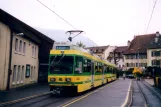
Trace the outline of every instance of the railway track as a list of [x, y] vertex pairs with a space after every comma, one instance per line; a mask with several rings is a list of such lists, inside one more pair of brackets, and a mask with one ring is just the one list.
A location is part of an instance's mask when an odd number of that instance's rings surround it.
[[140, 107], [160, 107], [161, 103], [161, 98], [160, 96], [161, 94], [158, 93], [158, 91], [156, 91], [156, 89], [152, 87], [143, 81], [139, 81], [133, 80], [132, 85], [132, 91], [130, 99], [130, 101], [127, 107], [137, 107], [135, 106]]
[[0, 107], [46, 107], [54, 104], [57, 105], [58, 104], [59, 106], [59, 102], [61, 104], [60, 102], [66, 102], [64, 101], [72, 99], [72, 97], [55, 97], [54, 95], [50, 94], [51, 95], [47, 95], [39, 97], [34, 98], [19, 102], [9, 104], [1, 105]]

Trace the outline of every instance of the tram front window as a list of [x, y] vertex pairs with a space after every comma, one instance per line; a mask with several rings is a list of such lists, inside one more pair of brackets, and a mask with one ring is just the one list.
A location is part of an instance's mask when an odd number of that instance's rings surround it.
[[51, 56], [50, 59], [50, 69], [49, 70], [50, 74], [72, 74], [73, 73], [73, 69], [74, 57], [70, 56], [67, 56], [63, 55], [64, 56]]

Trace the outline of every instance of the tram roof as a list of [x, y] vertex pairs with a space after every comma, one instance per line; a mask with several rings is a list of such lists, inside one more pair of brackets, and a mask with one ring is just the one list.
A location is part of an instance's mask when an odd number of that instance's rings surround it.
[[55, 55], [60, 55], [64, 54], [69, 55], [78, 55], [83, 56], [96, 61], [103, 63], [109, 66], [116, 67], [116, 65], [109, 62], [105, 60], [101, 59], [98, 57], [94, 55], [89, 54], [89, 53], [78, 50], [51, 50], [50, 53], [51, 56], [52, 54]]

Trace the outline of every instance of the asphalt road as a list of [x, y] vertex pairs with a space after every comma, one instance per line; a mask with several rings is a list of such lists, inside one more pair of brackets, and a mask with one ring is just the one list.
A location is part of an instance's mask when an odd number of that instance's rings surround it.
[[123, 80], [124, 79], [120, 79], [113, 82], [95, 89], [81, 94], [81, 95], [76, 96], [72, 96], [66, 95], [61, 97], [57, 97], [52, 94], [45, 95], [40, 97], [38, 97], [23, 101], [13, 104], [5, 106], [6, 107], [68, 107], [66, 106], [73, 107], [110, 107], [120, 107], [125, 101], [130, 83], [130, 81], [129, 79]]

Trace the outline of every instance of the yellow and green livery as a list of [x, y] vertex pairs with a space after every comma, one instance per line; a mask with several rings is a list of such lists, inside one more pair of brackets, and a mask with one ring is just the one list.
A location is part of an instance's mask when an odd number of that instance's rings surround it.
[[81, 50], [70, 49], [70, 47], [65, 47], [63, 51], [62, 48], [58, 48], [50, 51], [49, 65], [48, 76], [48, 82], [50, 86], [50, 90], [55, 92], [59, 92], [66, 91], [80, 93], [88, 90], [92, 88], [97, 87], [101, 85], [105, 84], [116, 79], [116, 75], [117, 69], [115, 65], [103, 60], [95, 55], [88, 53], [90, 52], [85, 52]]

